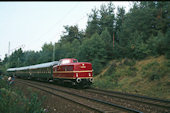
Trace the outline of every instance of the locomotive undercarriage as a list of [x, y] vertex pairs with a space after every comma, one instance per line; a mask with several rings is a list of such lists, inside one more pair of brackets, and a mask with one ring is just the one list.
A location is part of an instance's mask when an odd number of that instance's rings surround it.
[[70, 79], [56, 78], [54, 80], [56, 83], [63, 84], [69, 83], [73, 86], [88, 87], [92, 84], [93, 80], [93, 78], [82, 78]]

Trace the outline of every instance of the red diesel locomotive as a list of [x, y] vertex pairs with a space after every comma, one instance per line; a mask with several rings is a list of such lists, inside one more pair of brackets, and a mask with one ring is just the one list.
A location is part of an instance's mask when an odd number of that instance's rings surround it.
[[64, 58], [66, 59], [61, 59], [59, 62], [59, 64], [53, 67], [53, 79], [56, 80], [61, 81], [61, 80], [65, 81], [69, 81], [73, 83], [75, 85], [80, 83], [83, 84], [91, 84], [93, 80], [92, 67], [91, 63], [85, 62], [78, 62], [77, 59], [69, 58]]
[[93, 81], [92, 64], [87, 62], [78, 62], [78, 60], [73, 58], [65, 58], [58, 61], [56, 61], [45, 63], [34, 65], [22, 67], [15, 68], [11, 68], [7, 69], [7, 71], [9, 74], [10, 75], [15, 75], [16, 77], [28, 79], [46, 80], [52, 80], [55, 82], [63, 83], [67, 82], [71, 82], [74, 85], [79, 85], [84, 86], [88, 85], [89, 86], [91, 85]]

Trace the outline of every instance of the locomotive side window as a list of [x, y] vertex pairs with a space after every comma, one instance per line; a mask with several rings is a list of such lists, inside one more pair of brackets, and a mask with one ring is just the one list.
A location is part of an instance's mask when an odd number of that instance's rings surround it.
[[73, 60], [73, 63], [77, 63], [78, 61], [77, 60]]

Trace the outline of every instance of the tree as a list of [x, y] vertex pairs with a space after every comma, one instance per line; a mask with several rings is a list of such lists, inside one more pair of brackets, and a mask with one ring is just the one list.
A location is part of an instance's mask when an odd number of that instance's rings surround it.
[[110, 35], [106, 27], [105, 30], [102, 32], [100, 36], [101, 38], [104, 43], [104, 46], [103, 44], [106, 54], [108, 60], [109, 58], [109, 60], [113, 58], [113, 40]]
[[73, 26], [64, 26], [64, 27], [66, 31], [64, 33], [63, 31], [63, 36], [61, 36], [61, 41], [60, 39], [61, 44], [63, 42], [68, 42], [73, 43], [71, 42], [75, 39], [78, 39], [80, 41], [83, 39], [84, 35], [83, 36], [83, 31], [79, 31], [79, 29], [77, 25]]
[[38, 52], [32, 51], [25, 51], [23, 57], [24, 55], [24, 59], [23, 64], [25, 66], [37, 64], [39, 63], [39, 59], [40, 57]]
[[167, 31], [166, 36], [163, 44], [165, 45], [165, 51], [166, 49], [165, 54], [168, 59], [170, 59], [170, 45], [169, 47], [170, 43], [170, 29], [168, 29], [168, 33]]
[[53, 44], [51, 43], [47, 44], [46, 42], [42, 47], [42, 49], [39, 53], [39, 63], [49, 62], [53, 60]]
[[124, 23], [125, 17], [125, 10], [122, 6], [121, 8], [119, 7], [117, 8], [118, 12], [116, 16], [116, 20], [115, 31], [115, 42], [119, 42], [119, 37], [118, 39], [119, 35], [119, 31], [120, 32], [122, 28], [121, 29], [122, 25], [123, 21]]
[[143, 40], [144, 33], [143, 35], [143, 33], [135, 32], [130, 36], [131, 38], [132, 39], [128, 40], [128, 47], [127, 45], [128, 49], [128, 54], [129, 52], [128, 56], [129, 58], [133, 58], [133, 57], [137, 59], [142, 59], [149, 55], [151, 51], [148, 47], [148, 43], [147, 45]]
[[[106, 59], [106, 52], [104, 48], [104, 42], [96, 32], [90, 39], [86, 39], [82, 44], [80, 48], [80, 50], [78, 54], [79, 58], [81, 61], [85, 61], [92, 62], [94, 68], [99, 64], [103, 66], [104, 64], [105, 66], [106, 61], [105, 63]], [[99, 68], [98, 70], [94, 70], [94, 73], [97, 74], [101, 71]]]
[[5, 65], [8, 61], [9, 59], [7, 54], [5, 54], [5, 57], [3, 61], [3, 65]]
[[14, 51], [9, 58], [9, 67], [19, 67], [23, 65], [23, 52], [21, 48], [19, 48], [19, 49]]
[[98, 35], [100, 31], [99, 22], [99, 18], [98, 11], [95, 7], [95, 9], [92, 9], [92, 14], [90, 14], [88, 18], [87, 27], [85, 32], [85, 36], [86, 38], [90, 38], [93, 34], [98, 33]]
[[115, 10], [114, 4], [113, 6], [112, 2], [111, 2], [107, 4], [107, 6], [103, 4], [104, 5], [101, 5], [100, 11], [99, 9], [100, 15], [101, 17], [99, 22], [100, 28], [100, 33], [99, 34], [103, 32], [101, 31], [103, 31], [107, 28], [110, 35], [113, 36], [114, 29], [115, 19], [114, 8]]
[[79, 50], [78, 48], [80, 48], [81, 44], [78, 40], [79, 39], [74, 39], [72, 43], [71, 44], [71, 49], [70, 53], [71, 55], [70, 56], [74, 58], [78, 58], [78, 54]]

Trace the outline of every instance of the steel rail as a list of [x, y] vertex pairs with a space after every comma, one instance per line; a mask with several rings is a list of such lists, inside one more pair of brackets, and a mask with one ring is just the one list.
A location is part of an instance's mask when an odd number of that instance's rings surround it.
[[104, 111], [97, 109], [93, 107], [88, 106], [81, 103], [75, 101], [71, 99], [65, 97], [57, 94], [55, 93], [53, 93], [49, 91], [43, 89], [35, 86], [33, 85], [31, 85], [27, 83], [19, 81], [16, 81], [23, 84], [27, 84], [28, 86], [33, 87], [48, 93], [53, 95], [56, 96], [57, 96], [70, 101], [74, 103], [76, 103], [88, 108], [90, 108], [92, 110], [102, 113], [104, 113]]
[[[161, 107], [161, 108], [165, 108], [170, 110], [170, 106], [160, 105], [160, 104], [151, 103], [151, 102], [145, 102], [146, 101], [136, 100], [136, 99], [130, 99], [130, 98], [126, 98], [126, 97], [120, 97], [120, 96], [116, 96], [111, 94], [102, 93], [105, 92], [105, 90], [101, 90], [100, 89], [96, 91], [102, 91], [102, 92], [95, 92], [95, 91], [85, 90], [89, 92], [98, 93], [98, 94], [106, 95], [106, 96], [110, 96], [110, 97], [116, 97], [116, 98], [120, 98], [120, 99], [129, 100], [129, 101], [138, 102], [138, 103], [143, 103], [143, 104], [153, 105], [153, 106]], [[146, 99], [146, 98], [142, 98], [142, 97], [140, 97], [141, 99]], [[126, 94], [121, 94], [121, 95], [124, 95], [127, 96]], [[139, 97], [135, 95], [135, 97]], [[113, 91], [112, 93], [114, 93]], [[108, 92], [111, 93], [111, 92]], [[156, 101], [159, 102], [159, 101]], [[150, 101], [149, 99], [148, 99]], [[96, 90], [96, 89], [95, 89]], [[106, 92], [107, 92], [107, 91]], [[131, 94], [130, 94], [131, 95]], [[129, 96], [129, 95], [128, 96]], [[162, 101], [161, 102], [162, 102]]]
[[157, 98], [149, 97], [140, 95], [136, 95], [132, 94], [119, 92], [115, 91], [104, 90], [96, 88], [90, 88], [92, 89], [100, 91], [109, 92], [107, 93], [112, 93], [119, 94], [127, 96], [138, 97], [139, 98], [151, 100], [155, 101], [160, 102], [170, 103], [170, 100], [161, 99]]
[[[143, 112], [134, 109], [128, 108], [118, 105], [104, 101], [92, 98], [83, 96], [73, 93], [66, 91], [65, 91], [58, 89], [54, 88], [44, 85], [38, 83], [34, 83], [34, 84], [44, 87], [55, 90], [65, 93], [73, 95], [79, 97], [84, 98], [89, 100], [93, 100], [93, 101], [108, 105], [118, 108], [131, 112], [137, 113], [141, 113]], [[29, 83], [32, 83], [30, 82], [26, 81]]]

